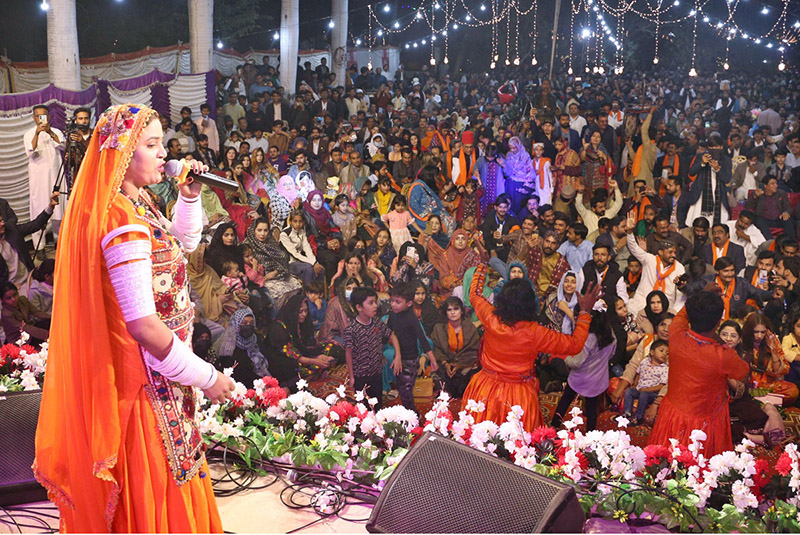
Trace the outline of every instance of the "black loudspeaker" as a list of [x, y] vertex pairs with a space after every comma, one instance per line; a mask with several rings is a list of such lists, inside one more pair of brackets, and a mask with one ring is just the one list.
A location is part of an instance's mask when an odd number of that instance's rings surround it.
[[35, 436], [41, 399], [41, 390], [0, 394], [0, 506], [14, 505], [47, 500], [45, 489], [35, 480], [32, 468], [35, 452]]
[[493, 456], [432, 433], [424, 433], [397, 467], [382, 492], [366, 526], [371, 533], [582, 533], [585, 519], [584, 514], [573, 488], [552, 480]]

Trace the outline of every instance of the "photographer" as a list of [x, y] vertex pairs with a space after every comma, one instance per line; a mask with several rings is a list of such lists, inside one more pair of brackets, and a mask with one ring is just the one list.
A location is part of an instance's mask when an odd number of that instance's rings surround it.
[[[58, 129], [51, 127], [49, 117], [49, 111], [46, 105], [35, 105], [33, 109], [33, 118], [35, 126], [28, 130], [23, 136], [23, 140], [28, 160], [30, 214], [40, 214], [50, 203], [51, 196], [57, 181], [59, 172], [62, 162], [62, 152], [65, 142], [64, 134]], [[60, 206], [56, 206], [52, 218], [53, 235], [56, 240], [62, 217], [62, 211]], [[43, 253], [45, 244], [40, 230], [33, 234], [33, 242], [38, 251]]]
[[65, 178], [67, 185], [67, 193], [71, 192], [73, 185], [87, 148], [90, 142], [92, 132], [90, 128], [90, 110], [87, 108], [77, 108], [74, 113], [72, 120], [67, 130], [67, 139], [65, 152], [64, 156], [65, 160]]

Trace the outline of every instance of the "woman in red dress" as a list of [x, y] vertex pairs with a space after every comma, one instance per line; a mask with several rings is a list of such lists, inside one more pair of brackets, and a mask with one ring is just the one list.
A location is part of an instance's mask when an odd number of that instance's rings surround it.
[[701, 429], [706, 435], [703, 453], [707, 459], [716, 454], [733, 449], [729, 411], [728, 378], [740, 380], [747, 376], [750, 367], [734, 350], [727, 347], [714, 334], [723, 314], [724, 304], [718, 292], [703, 291], [690, 297], [685, 306], [675, 317], [670, 328], [668, 391], [660, 405], [655, 424], [649, 438], [649, 443], [669, 446], [671, 437], [685, 445], [689, 445], [692, 431]]
[[535, 321], [539, 307], [535, 292], [525, 279], [514, 279], [505, 284], [500, 294], [496, 298], [494, 307], [483, 295], [487, 269], [484, 263], [477, 267], [470, 289], [470, 301], [485, 330], [480, 358], [482, 368], [471, 380], [463, 396], [462, 410], [466, 410], [467, 402], [471, 400], [484, 403], [485, 411], [474, 415], [476, 422], [491, 420], [499, 424], [505, 421], [508, 413], [514, 405], [520, 405], [525, 411], [521, 422], [528, 432], [543, 424], [543, 418], [539, 404], [539, 381], [535, 371], [535, 359], [540, 352], [555, 354], [574, 355], [581, 351], [587, 339], [591, 311], [600, 294], [600, 287], [592, 284], [578, 302], [581, 311], [576, 320], [576, 326], [572, 335], [558, 333], [540, 325]]

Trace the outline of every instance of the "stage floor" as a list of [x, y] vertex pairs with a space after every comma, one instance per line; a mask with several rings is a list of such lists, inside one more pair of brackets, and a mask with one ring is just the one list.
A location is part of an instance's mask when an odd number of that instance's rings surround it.
[[[243, 491], [233, 496], [216, 498], [225, 531], [233, 533], [287, 533], [295, 530], [299, 533], [366, 533], [366, 521], [372, 510], [370, 506], [356, 505], [346, 505], [339, 515], [322, 519], [310, 509], [291, 509], [281, 502], [280, 493], [287, 487], [281, 480], [264, 489]], [[24, 527], [19, 531], [0, 509], [0, 534], [13, 533], [43, 533], [43, 526], [37, 529]], [[19, 507], [31, 507], [50, 515], [58, 515], [57, 509], [51, 502], [39, 502]], [[17, 511], [11, 510], [18, 522], [33, 525], [34, 521], [23, 519]], [[258, 487], [272, 480], [271, 476], [254, 481], [253, 486]], [[54, 519], [42, 518], [53, 529], [58, 530], [58, 521]], [[358, 523], [344, 519], [359, 519]]]

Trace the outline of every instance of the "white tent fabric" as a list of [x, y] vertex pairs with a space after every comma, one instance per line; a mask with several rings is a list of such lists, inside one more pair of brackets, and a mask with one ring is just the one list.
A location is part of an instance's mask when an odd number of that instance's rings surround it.
[[180, 120], [180, 109], [185, 106], [192, 108], [196, 116], [199, 116], [199, 105], [206, 101], [206, 76], [178, 76], [176, 81], [169, 86], [170, 106], [170, 115], [172, 124], [177, 124]]
[[29, 217], [29, 192], [27, 164], [28, 160], [23, 146], [23, 136], [26, 131], [34, 126], [31, 112], [18, 116], [0, 116], [0, 197], [7, 200], [16, 213], [20, 221], [27, 221]]
[[[148, 73], [155, 69], [168, 73], [190, 74], [190, 50], [185, 45], [159, 49], [151, 51], [147, 49], [138, 53], [121, 56], [110, 55], [106, 61], [101, 58], [87, 59], [81, 66], [82, 89], [89, 88], [95, 79], [110, 80], [117, 80], [135, 77]], [[10, 92], [7, 78], [10, 73], [13, 92], [27, 92], [41, 89], [49, 84], [49, 76], [47, 67], [45, 62], [15, 64], [7, 60], [0, 63], [0, 93]], [[258, 65], [262, 65], [264, 56], [268, 57], [268, 64], [278, 67], [280, 60], [279, 50], [275, 49], [264, 51], [250, 51], [244, 54], [229, 50], [214, 50], [214, 68], [224, 76], [230, 76], [236, 72], [236, 68], [251, 59]], [[329, 66], [331, 65], [330, 53], [326, 50], [310, 50], [299, 52], [300, 64], [309, 61], [314, 68], [320, 64], [322, 57], [326, 58]], [[380, 49], [373, 49], [375, 65], [381, 66], [377, 58]], [[398, 61], [391, 60], [395, 70], [399, 60], [399, 50], [394, 48]], [[359, 51], [359, 64], [366, 65], [367, 59], [361, 60]]]
[[151, 106], [151, 91], [150, 87], [147, 87], [133, 91], [118, 91], [113, 85], [109, 84], [108, 89], [112, 105], [119, 105], [131, 102], [143, 104], [147, 106]]

